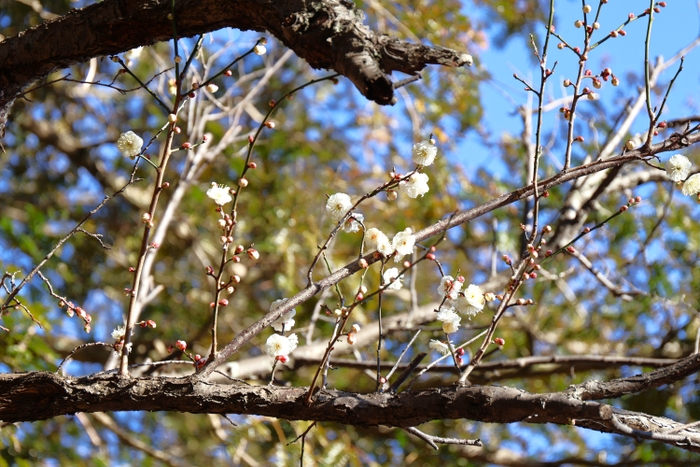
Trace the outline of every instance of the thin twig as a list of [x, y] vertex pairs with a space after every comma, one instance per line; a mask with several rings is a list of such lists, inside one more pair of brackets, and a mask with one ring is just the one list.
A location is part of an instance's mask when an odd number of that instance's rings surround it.
[[451, 438], [435, 437], [437, 436], [430, 435], [423, 432], [414, 427], [406, 427], [404, 430], [422, 439], [437, 451], [440, 448], [436, 444], [442, 444], [465, 445], [482, 447], [482, 443], [480, 439], [470, 440]]

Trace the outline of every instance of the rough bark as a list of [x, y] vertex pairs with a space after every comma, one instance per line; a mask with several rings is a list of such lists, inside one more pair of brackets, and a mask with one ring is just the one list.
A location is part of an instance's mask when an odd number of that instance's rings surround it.
[[372, 31], [363, 23], [364, 15], [348, 0], [325, 0], [310, 2], [299, 0], [272, 2], [257, 0], [220, 1], [216, 0], [178, 0], [173, 11], [169, 0], [107, 0], [84, 8], [74, 10], [63, 16], [23, 32], [0, 43], [0, 136], [4, 131], [12, 104], [28, 85], [56, 70], [97, 57], [117, 54], [137, 47], [171, 39], [173, 35], [173, 25], [168, 15], [174, 13], [178, 37], [189, 37], [229, 27], [241, 30], [267, 31], [315, 68], [334, 70], [350, 79], [361, 93], [369, 99], [383, 105], [392, 104], [395, 100], [393, 83], [388, 75], [394, 70], [413, 75], [430, 63], [456, 67], [471, 63], [471, 57], [467, 54], [440, 47], [430, 47], [404, 41]]
[[147, 377], [143, 378], [127, 378], [105, 373], [78, 378], [63, 377], [47, 372], [0, 375], [0, 420], [7, 422], [35, 421], [78, 412], [131, 411], [168, 411], [192, 413], [265, 415], [292, 420], [311, 420], [366, 426], [411, 427], [433, 420], [460, 419], [497, 423], [521, 422], [572, 425], [628, 436], [653, 439], [700, 453], [700, 428], [683, 425], [669, 419], [616, 409], [609, 405], [588, 400], [594, 394], [598, 396], [620, 395], [660, 386], [692, 374], [700, 369], [700, 355], [693, 355], [669, 367], [640, 376], [607, 382], [590, 382], [559, 393], [532, 394], [515, 388], [488, 386], [444, 387], [414, 392], [361, 394], [334, 390], [319, 390], [310, 405], [305, 404], [307, 388], [216, 384], [200, 380], [195, 375], [182, 378]]

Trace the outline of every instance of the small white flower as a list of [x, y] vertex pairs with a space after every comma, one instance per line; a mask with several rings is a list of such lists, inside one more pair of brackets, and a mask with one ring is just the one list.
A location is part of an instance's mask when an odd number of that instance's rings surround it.
[[133, 131], [129, 131], [125, 133], [122, 133], [117, 142], [117, 147], [120, 152], [126, 157], [134, 158], [140, 154], [143, 143], [143, 139], [137, 135]]
[[266, 340], [266, 352], [270, 357], [275, 358], [283, 357], [287, 358], [292, 351], [298, 346], [298, 338], [295, 333], [285, 337], [279, 334], [273, 334]]
[[212, 182], [211, 187], [206, 193], [207, 196], [213, 200], [217, 205], [222, 206], [232, 201], [232, 197], [228, 187], [224, 185], [218, 185], [214, 182]]
[[[295, 322], [293, 318], [296, 314], [296, 309], [291, 309], [285, 313], [279, 318], [270, 325], [276, 331], [281, 333], [282, 332], [289, 331], [294, 326]], [[272, 303], [270, 307], [270, 311], [272, 311], [280, 306], [288, 300], [288, 298], [284, 298], [282, 299], [276, 300]]]
[[689, 175], [692, 164], [686, 156], [677, 153], [670, 158], [666, 165], [666, 174], [669, 179], [675, 182], [679, 182], [685, 180]]
[[447, 344], [441, 341], [435, 339], [431, 339], [429, 344], [429, 348], [439, 353], [444, 356], [444, 355], [448, 355], [450, 352], [449, 348]]
[[361, 226], [360, 222], [364, 222], [364, 216], [359, 213], [353, 213], [351, 218], [350, 218], [344, 223], [343, 228], [344, 231], [350, 233], [358, 232], [360, 230]]
[[385, 271], [383, 275], [383, 283], [385, 284], [392, 283], [386, 287], [386, 290], [400, 290], [403, 286], [402, 282], [403, 278], [403, 275], [399, 276], [399, 270], [396, 268], [390, 268]]
[[126, 331], [124, 326], [119, 326], [113, 330], [111, 334], [112, 338], [116, 340], [119, 340], [125, 337], [125, 333]]
[[473, 316], [482, 311], [485, 305], [485, 298], [483, 293], [479, 286], [472, 284], [470, 284], [464, 292], [464, 296], [459, 296], [456, 300], [455, 307], [459, 312], [468, 316]]
[[395, 261], [399, 261], [403, 256], [408, 255], [412, 253], [415, 247], [416, 237], [412, 233], [412, 228], [408, 228], [403, 231], [396, 234], [392, 240], [392, 244], [393, 248], [396, 252]]
[[436, 158], [437, 152], [437, 147], [429, 141], [421, 141], [413, 146], [413, 161], [417, 164], [424, 166], [428, 166], [432, 164]]
[[437, 316], [437, 320], [442, 321], [442, 328], [445, 333], [449, 334], [457, 332], [461, 321], [461, 317], [455, 313], [453, 309], [451, 308], [438, 312]]
[[266, 52], [266, 47], [263, 45], [259, 44], [255, 46], [254, 47], [254, 53], [261, 56], [262, 54], [263, 56]]
[[700, 174], [694, 174], [683, 183], [682, 193], [687, 196], [691, 196], [700, 193]]
[[347, 213], [352, 207], [352, 203], [349, 195], [342, 193], [337, 193], [329, 197], [326, 205], [326, 209], [331, 218], [336, 222], [340, 221]]
[[422, 196], [429, 191], [428, 183], [429, 179], [428, 175], [423, 173], [419, 173], [415, 172], [417, 173], [412, 174], [408, 180], [401, 182], [400, 188], [411, 198], [417, 198], [418, 196]]
[[382, 232], [376, 228], [371, 228], [366, 231], [366, 237], [370, 247], [375, 247], [382, 255], [387, 256], [391, 255], [394, 250], [392, 244], [389, 240], [387, 236]]
[[212, 94], [217, 92], [219, 88], [218, 87], [217, 85], [213, 83], [210, 83], [206, 85], [206, 90]]
[[446, 275], [441, 278], [440, 284], [438, 288], [438, 295], [442, 297], [446, 297], [450, 300], [456, 300], [463, 284], [459, 281], [456, 281], [452, 276]]

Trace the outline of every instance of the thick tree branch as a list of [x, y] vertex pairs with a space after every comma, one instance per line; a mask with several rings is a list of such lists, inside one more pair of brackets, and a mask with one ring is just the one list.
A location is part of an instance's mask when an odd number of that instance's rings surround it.
[[[472, 56], [444, 48], [410, 43], [396, 38], [376, 33], [363, 24], [364, 14], [356, 9], [352, 2], [338, 0], [269, 2], [257, 0], [243, 0], [224, 2], [216, 0], [177, 0], [174, 13], [179, 37], [189, 37], [229, 27], [241, 30], [267, 31], [315, 68], [332, 69], [348, 77], [365, 97], [382, 105], [391, 104], [395, 101], [393, 84], [388, 75], [394, 70], [413, 75], [430, 63], [456, 67], [471, 64]], [[172, 39], [173, 27], [168, 15], [173, 12], [170, 0], [107, 0], [69, 13], [0, 42], [0, 135], [4, 135], [4, 130], [12, 104], [28, 85], [56, 70], [97, 57], [116, 54], [138, 47]]]
[[[163, 411], [197, 413], [264, 415], [291, 420], [307, 420], [326, 421], [362, 426], [382, 425], [400, 427], [416, 426], [432, 420], [459, 419], [498, 423], [522, 422], [573, 425], [634, 437], [648, 437], [695, 452], [700, 452], [700, 431], [691, 425], [684, 425], [665, 418], [618, 410], [606, 404], [582, 400], [573, 392], [533, 394], [513, 388], [486, 386], [436, 388], [418, 392], [360, 394], [333, 390], [322, 390], [317, 393], [313, 404], [305, 405], [306, 388], [214, 384], [185, 378], [125, 378], [105, 373], [79, 378], [61, 377], [52, 373], [38, 373], [0, 375], [0, 420], [7, 422], [34, 421], [81, 412], [116, 411]], [[683, 374], [689, 366], [700, 366], [700, 359], [694, 356], [676, 364], [685, 369], [675, 375]]]

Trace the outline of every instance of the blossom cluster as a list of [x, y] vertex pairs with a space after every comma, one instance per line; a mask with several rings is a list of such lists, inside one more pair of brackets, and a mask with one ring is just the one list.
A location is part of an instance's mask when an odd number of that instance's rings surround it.
[[464, 278], [460, 276], [456, 279], [451, 276], [447, 275], [442, 277], [440, 284], [437, 291], [440, 297], [444, 298], [445, 301], [441, 310], [437, 314], [436, 319], [442, 322], [442, 328], [445, 333], [450, 334], [458, 331], [461, 320], [460, 314], [470, 319], [483, 310], [486, 302], [486, 296], [478, 285], [470, 284], [466, 289], [462, 290], [464, 283]]
[[666, 165], [666, 174], [669, 179], [678, 184], [682, 184], [682, 193], [687, 196], [692, 196], [700, 193], [700, 173], [697, 173], [688, 177], [692, 168], [692, 164], [686, 156], [680, 154], [676, 154], [670, 158]]
[[[413, 146], [412, 157], [417, 167], [408, 177], [398, 182], [398, 188], [411, 198], [423, 197], [429, 190], [428, 183], [429, 179], [428, 175], [419, 172], [418, 170], [433, 163], [437, 155], [437, 148], [433, 139], [425, 141], [421, 141]], [[353, 209], [354, 205], [349, 195], [345, 193], [336, 193], [328, 197], [326, 205], [326, 212], [334, 222], [339, 222], [347, 217], [348, 213]], [[353, 212], [346, 220], [343, 226], [344, 230], [350, 233], [359, 231], [363, 224], [364, 216], [360, 213]], [[389, 249], [388, 244], [384, 242], [382, 254], [387, 256], [397, 250], [386, 253]], [[396, 199], [397, 193], [393, 190], [388, 190], [388, 196], [390, 200]], [[400, 175], [391, 173], [393, 178], [402, 179]]]
[[[286, 312], [270, 325], [276, 332], [269, 337], [266, 342], [266, 353], [275, 360], [283, 363], [287, 362], [292, 351], [294, 351], [298, 345], [298, 337], [295, 333], [288, 335], [284, 335], [294, 326], [295, 322], [293, 318], [296, 314], [296, 309], [292, 309]], [[283, 305], [289, 299], [285, 298], [274, 301], [269, 308], [271, 312]]]

